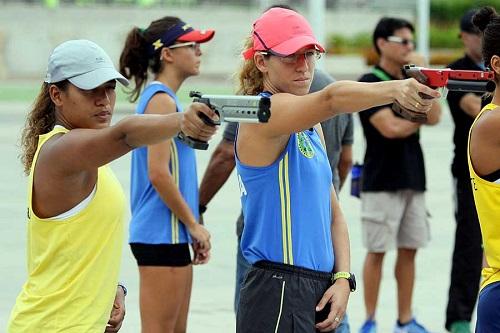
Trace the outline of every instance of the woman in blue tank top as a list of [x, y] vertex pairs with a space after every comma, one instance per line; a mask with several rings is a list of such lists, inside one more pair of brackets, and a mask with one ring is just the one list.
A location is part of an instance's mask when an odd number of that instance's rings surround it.
[[267, 124], [240, 124], [235, 146], [237, 171], [245, 222], [241, 243], [243, 255], [253, 266], [248, 272], [242, 288], [237, 318], [237, 332], [330, 332], [336, 328], [344, 315], [350, 292], [355, 289], [354, 277], [350, 272], [349, 238], [347, 228], [332, 185], [332, 177], [324, 146], [324, 140], [319, 123], [340, 113], [355, 112], [377, 105], [382, 105], [398, 101], [411, 110], [427, 112], [432, 103], [419, 97], [419, 91], [437, 98], [440, 94], [414, 80], [367, 83], [341, 81], [331, 84], [317, 93], [308, 94], [316, 61], [325, 50], [316, 40], [308, 23], [299, 13], [283, 8], [271, 8], [255, 21], [243, 55], [245, 60], [239, 73], [240, 93], [250, 95], [271, 95], [271, 118]]
[[[192, 284], [192, 264], [205, 263], [209, 260], [210, 234], [198, 221], [198, 190], [195, 151], [177, 138], [169, 141], [135, 150], [132, 156], [131, 179], [131, 213], [129, 244], [139, 266], [140, 278], [140, 303], [142, 331], [185, 332]], [[171, 114], [183, 111], [176, 94], [185, 79], [199, 74], [201, 52], [200, 43], [208, 42], [215, 35], [213, 30], [196, 30], [176, 17], [164, 17], [151, 23], [147, 29], [133, 28], [129, 33], [120, 58], [120, 70], [127, 78], [135, 80], [135, 88], [129, 92], [131, 102], [138, 100], [136, 114]], [[193, 263], [190, 258], [189, 243], [193, 246], [195, 257]], [[147, 83], [148, 71], [153, 73], [153, 81]]]

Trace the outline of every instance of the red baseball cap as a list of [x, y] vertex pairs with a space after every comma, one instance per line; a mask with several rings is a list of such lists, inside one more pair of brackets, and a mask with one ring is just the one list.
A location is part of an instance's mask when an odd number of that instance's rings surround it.
[[207, 42], [213, 38], [215, 31], [213, 30], [197, 30], [193, 28], [188, 24], [184, 22], [179, 20], [179, 22], [165, 31], [163, 35], [158, 39], [152, 43], [151, 43], [149, 51], [150, 55], [152, 55], [156, 52], [163, 47], [167, 47], [173, 45], [176, 41], [187, 42], [193, 42], [202, 43]]
[[210, 41], [213, 37], [216, 31], [212, 30], [193, 30], [177, 38], [177, 41], [189, 42], [193, 42], [204, 43]]
[[291, 55], [300, 49], [307, 46], [314, 46], [319, 52], [325, 52], [324, 48], [321, 46], [314, 36], [312, 29], [307, 21], [303, 16], [292, 10], [280, 8], [272, 8], [264, 13], [254, 22], [252, 35], [253, 41], [253, 46], [242, 53], [246, 60], [251, 59], [256, 51], [263, 51], [272, 50], [274, 53], [285, 56]]

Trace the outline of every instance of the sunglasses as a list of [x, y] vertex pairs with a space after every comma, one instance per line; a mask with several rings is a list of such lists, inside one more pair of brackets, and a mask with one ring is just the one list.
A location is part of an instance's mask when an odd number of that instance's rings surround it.
[[296, 53], [286, 56], [281, 55], [272, 51], [273, 50], [269, 50], [267, 51], [260, 51], [261, 54], [265, 56], [272, 55], [278, 57], [283, 63], [288, 64], [298, 64], [296, 63], [300, 60], [298, 59], [304, 58], [306, 62], [311, 64], [320, 59], [322, 55], [322, 53], [316, 50], [308, 50], [303, 53]]
[[406, 46], [412, 45], [411, 46], [415, 47], [415, 43], [414, 40], [408, 39], [403, 38], [398, 36], [390, 36], [386, 38], [386, 40], [392, 42], [396, 43]]
[[200, 48], [200, 44], [196, 42], [186, 42], [182, 43], [174, 44], [172, 45], [167, 47], [167, 48], [172, 49], [185, 47], [189, 47], [193, 49], [194, 50], [199, 50]]

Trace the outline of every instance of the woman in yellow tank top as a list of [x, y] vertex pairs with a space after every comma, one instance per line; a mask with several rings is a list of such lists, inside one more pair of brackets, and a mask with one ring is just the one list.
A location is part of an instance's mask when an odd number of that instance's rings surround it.
[[27, 119], [22, 138], [22, 159], [28, 179], [28, 238], [27, 245], [28, 278], [17, 299], [8, 324], [8, 333], [29, 332], [46, 333], [65, 332], [85, 333], [118, 332], [124, 317], [124, 289], [117, 286], [123, 236], [123, 216], [125, 208], [123, 191], [107, 164], [137, 147], [160, 142], [173, 137], [181, 130], [187, 135], [206, 141], [213, 135], [215, 128], [205, 125], [197, 115], [200, 111], [213, 118], [215, 114], [203, 104], [193, 104], [184, 113], [150, 116], [129, 116], [112, 126], [110, 124], [115, 104], [115, 92], [116, 80], [126, 86], [129, 82], [117, 71], [108, 55], [95, 43], [85, 40], [73, 40], [62, 43], [54, 49], [49, 59], [46, 79]]
[[483, 277], [479, 299], [477, 313], [476, 333], [495, 333], [500, 332], [500, 198], [500, 80], [500, 17], [492, 7], [484, 7], [479, 10], [472, 20], [483, 34], [482, 41], [482, 49], [485, 65], [495, 72], [495, 82], [497, 86], [491, 104], [485, 106], [472, 125], [469, 136], [469, 169], [472, 183], [474, 199], [480, 223], [484, 248], [485, 264], [482, 273]]

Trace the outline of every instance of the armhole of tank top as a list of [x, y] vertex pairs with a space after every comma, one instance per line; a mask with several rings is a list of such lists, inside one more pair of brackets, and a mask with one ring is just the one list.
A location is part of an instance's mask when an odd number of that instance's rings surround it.
[[[472, 132], [471, 130], [468, 137], [467, 152], [468, 164], [469, 162], [474, 176], [481, 180], [479, 181], [485, 182], [491, 184], [495, 186], [500, 186], [500, 169], [486, 175], [480, 176], [475, 170], [470, 153], [470, 143]], [[486, 106], [483, 109], [474, 120], [471, 128], [473, 128], [476, 123], [485, 113], [489, 112], [494, 109], [500, 107], [491, 103]], [[485, 108], [490, 105], [494, 105], [491, 107]]]
[[237, 153], [236, 147], [237, 141], [237, 135], [235, 139], [234, 147], [235, 159], [236, 157], [238, 163], [243, 167], [249, 169], [265, 169], [274, 167], [278, 165], [280, 161], [284, 158], [289, 149], [289, 147], [292, 143], [292, 136], [296, 136], [296, 133], [291, 133], [289, 136], [287, 143], [277, 159], [270, 164], [266, 166], [253, 166], [245, 164], [241, 162]]
[[[261, 166], [253, 166], [242, 163], [239, 158], [237, 151], [237, 144], [239, 128], [239, 124], [238, 124], [235, 137], [234, 146], [234, 151], [235, 157], [240, 165], [245, 168], [256, 169], [263, 169], [270, 168], [274, 166], [279, 164], [279, 162], [283, 159], [287, 152], [289, 148], [289, 145], [291, 145], [292, 137], [296, 135], [296, 133], [291, 133], [289, 136], [287, 143], [277, 159], [270, 164], [269, 165], [260, 167]], [[273, 94], [268, 91], [263, 91], [258, 95], [268, 97], [270, 98]]]
[[500, 169], [497, 170], [489, 174], [482, 176], [483, 179], [492, 183], [500, 184]]
[[[97, 181], [89, 195], [80, 202], [73, 207], [66, 211], [53, 217], [41, 218], [34, 214], [32, 207], [32, 198], [33, 188], [34, 174], [35, 166], [33, 166], [32, 175], [30, 184], [29, 197], [29, 209], [30, 213], [36, 216], [37, 219], [42, 220], [48, 222], [60, 222], [66, 220], [75, 216], [89, 206], [92, 200], [95, 196], [97, 191]], [[57, 125], [53, 129], [65, 129], [63, 126]], [[64, 132], [60, 131], [52, 135], [55, 135]]]
[[142, 114], [145, 114], [145, 112], [149, 103], [154, 96], [159, 93], [164, 93], [171, 98], [174, 102], [176, 106], [176, 112], [181, 112], [179, 109], [180, 103], [177, 98], [177, 97], [173, 91], [162, 83], [163, 82], [157, 81], [152, 81], [146, 88], [146, 89], [150, 87], [152, 85], [157, 85], [161, 86], [161, 89], [157, 89], [151, 93], [151, 95], [148, 100], [145, 106], [144, 105], [144, 110]]
[[[35, 173], [36, 165], [41, 148], [37, 146], [37, 147], [32, 163], [30, 170], [30, 174], [28, 182], [28, 209], [27, 207], [28, 213], [28, 218], [29, 220], [33, 214], [37, 219], [41, 219], [34, 213], [32, 204], [33, 196], [33, 190]], [[52, 134], [50, 138], [46, 139], [42, 144], [42, 146], [55, 135], [62, 133], [64, 134], [67, 130], [63, 126], [59, 125], [55, 125], [52, 131], [55, 129], [62, 129]], [[40, 144], [40, 142], [37, 143]]]
[[89, 206], [97, 191], [97, 181], [93, 189], [90, 194], [79, 203], [72, 208], [67, 211], [57, 215], [58, 216], [46, 218], [46, 220], [57, 222], [68, 219], [75, 216]]
[[[322, 128], [320, 123], [319, 125], [321, 129], [321, 136], [320, 134], [317, 127], [316, 127], [317, 125], [314, 126], [308, 130], [311, 134], [312, 135], [315, 133], [318, 137], [318, 139], [321, 144], [326, 151], [326, 138], [324, 137], [324, 133]], [[322, 138], [323, 136], [323, 140]]]

